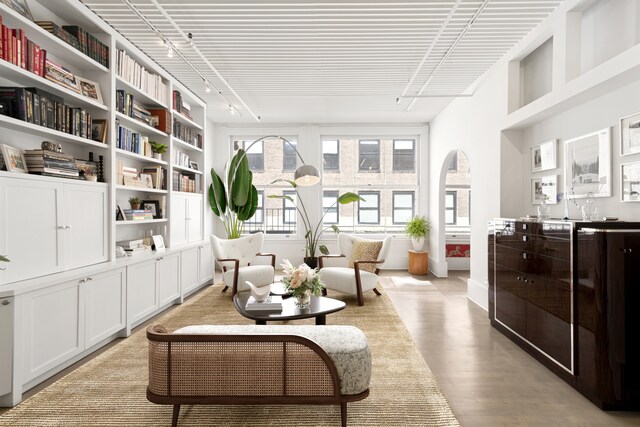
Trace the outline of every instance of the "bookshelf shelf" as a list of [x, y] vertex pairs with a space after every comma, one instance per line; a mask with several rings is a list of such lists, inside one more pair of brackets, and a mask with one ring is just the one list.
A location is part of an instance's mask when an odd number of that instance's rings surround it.
[[149, 157], [117, 148], [115, 150], [117, 155], [120, 156], [127, 157], [146, 162], [165, 166], [168, 165], [168, 162]]
[[177, 146], [181, 148], [182, 148], [196, 152], [201, 153], [203, 152], [203, 150], [178, 138], [174, 136], [172, 136], [172, 142]]
[[187, 125], [199, 130], [203, 130], [203, 127], [197, 123], [173, 109], [172, 111], [173, 117], [179, 121], [180, 122]]
[[64, 98], [66, 104], [76, 107], [94, 108], [100, 110], [107, 111], [108, 107], [102, 104], [97, 101], [70, 90], [15, 65], [4, 60], [0, 60], [0, 74], [3, 78], [8, 80], [21, 86], [30, 87], [36, 87]]
[[[108, 73], [109, 69], [87, 56], [77, 49], [51, 34], [36, 24], [0, 2], [0, 12], [3, 18], [3, 24], [11, 28], [19, 28], [25, 31], [27, 38], [46, 50], [50, 51], [58, 59], [68, 65], [71, 65], [80, 70]], [[94, 77], [89, 79], [96, 80]]]
[[168, 221], [168, 219], [166, 218], [158, 218], [160, 219], [138, 220], [122, 220], [116, 221], [116, 225], [119, 226], [127, 226], [132, 225], [147, 224], [164, 223]]
[[176, 170], [187, 173], [191, 173], [199, 175], [201, 175], [204, 173], [201, 171], [190, 168], [185, 167], [176, 165], [171, 166]]
[[167, 194], [167, 190], [154, 189], [143, 187], [137, 187], [121, 185], [116, 185], [115, 187], [117, 191], [118, 190], [136, 192], [154, 193], [163, 194]]
[[146, 94], [123, 78], [117, 75], [116, 76], [116, 85], [117, 89], [121, 89], [133, 94], [135, 99], [145, 106], [153, 108], [163, 108], [168, 109], [168, 106], [160, 101]]
[[168, 137], [169, 135], [165, 133], [142, 122], [128, 116], [120, 112], [116, 111], [115, 113], [116, 117], [121, 123], [125, 127], [127, 127], [145, 134], [151, 134], [155, 136], [164, 137]]
[[172, 190], [173, 195], [174, 194], [181, 195], [187, 195], [196, 197], [202, 197], [202, 193], [188, 192]]

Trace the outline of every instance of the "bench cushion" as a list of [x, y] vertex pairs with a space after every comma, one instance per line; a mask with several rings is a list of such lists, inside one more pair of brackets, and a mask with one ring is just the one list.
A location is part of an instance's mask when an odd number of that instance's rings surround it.
[[284, 335], [296, 335], [304, 337], [316, 343], [330, 356], [336, 367], [338, 375], [341, 381], [341, 394], [346, 395], [353, 395], [361, 393], [369, 388], [371, 376], [371, 356], [367, 339], [363, 332], [356, 327], [343, 325], [328, 325], [324, 326], [306, 325], [195, 325], [181, 328], [175, 331], [176, 334], [201, 334], [252, 335], [261, 334]]

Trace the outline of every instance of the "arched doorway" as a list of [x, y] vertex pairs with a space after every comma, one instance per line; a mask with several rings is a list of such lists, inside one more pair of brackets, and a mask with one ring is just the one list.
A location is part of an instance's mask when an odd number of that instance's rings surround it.
[[441, 238], [441, 253], [446, 261], [448, 270], [469, 270], [471, 253], [470, 242], [471, 189], [470, 168], [468, 157], [462, 150], [452, 150], [444, 160], [440, 187], [441, 195], [441, 209], [440, 216], [443, 232]]

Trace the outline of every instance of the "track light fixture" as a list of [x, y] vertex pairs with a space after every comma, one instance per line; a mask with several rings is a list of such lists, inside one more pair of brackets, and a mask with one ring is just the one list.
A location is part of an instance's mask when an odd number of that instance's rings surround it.
[[188, 34], [188, 45], [192, 47], [194, 46], [193, 35], [191, 32], [189, 33]]
[[229, 108], [229, 112], [231, 115], [235, 115], [235, 109], [230, 103], [228, 107]]
[[211, 87], [209, 83], [205, 81], [205, 92], [207, 93], [211, 93]]
[[172, 47], [169, 47], [167, 53], [167, 57], [169, 58], [173, 58], [174, 54]]

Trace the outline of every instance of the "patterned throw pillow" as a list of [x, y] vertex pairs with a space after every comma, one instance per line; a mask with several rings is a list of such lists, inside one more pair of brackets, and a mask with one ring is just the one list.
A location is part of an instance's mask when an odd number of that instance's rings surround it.
[[[355, 240], [350, 257], [348, 266], [353, 269], [355, 261], [377, 261], [379, 253], [382, 247], [383, 241]], [[360, 264], [360, 270], [365, 271], [374, 272], [378, 266], [377, 264]]]

